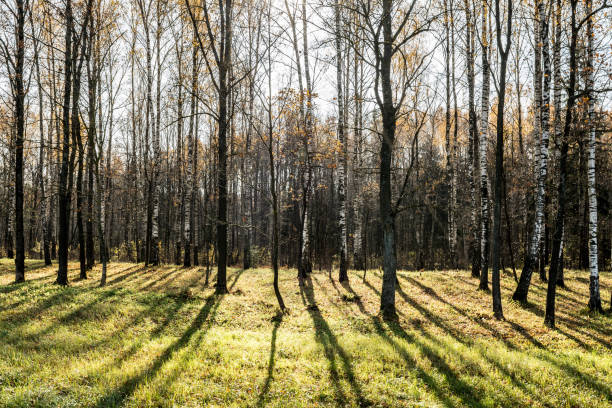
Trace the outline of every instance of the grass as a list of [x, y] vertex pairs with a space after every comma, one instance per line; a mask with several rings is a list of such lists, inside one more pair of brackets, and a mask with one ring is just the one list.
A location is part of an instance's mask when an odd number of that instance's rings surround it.
[[[110, 264], [107, 288], [98, 288], [99, 268], [93, 269], [88, 280], [78, 281], [78, 264], [70, 264], [70, 287], [53, 286], [55, 267], [44, 268], [40, 261], [28, 261], [25, 284], [13, 284], [13, 262], [0, 260], [0, 406], [15, 407], [162, 407], [241, 406], [306, 407], [322, 406], [557, 407], [612, 407], [612, 316], [587, 314], [588, 273], [568, 270], [566, 277], [568, 289], [558, 291], [558, 329], [549, 331], [542, 323], [546, 286], [535, 276], [528, 306], [510, 302], [514, 282], [510, 275], [502, 276], [505, 322], [492, 319], [490, 294], [477, 291], [477, 282], [465, 271], [400, 272], [396, 300], [400, 317], [398, 323], [387, 323], [377, 317], [381, 279], [378, 271], [369, 271], [365, 283], [359, 273], [350, 273], [351, 285], [334, 282], [324, 273], [315, 273], [303, 287], [298, 286], [295, 270], [281, 270], [280, 286], [290, 313], [280, 316], [273, 294], [270, 269], [229, 270], [229, 295], [215, 296], [212, 287], [205, 287], [203, 269], [168, 266], [147, 269], [141, 264]], [[609, 273], [601, 277], [602, 298], [608, 300], [612, 279]]]

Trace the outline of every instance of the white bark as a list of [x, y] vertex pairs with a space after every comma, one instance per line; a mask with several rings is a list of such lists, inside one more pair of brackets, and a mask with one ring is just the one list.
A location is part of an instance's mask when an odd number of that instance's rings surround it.
[[[590, 281], [590, 294], [589, 307], [593, 310], [601, 311], [601, 304], [599, 286], [598, 255], [597, 224], [597, 203], [596, 180], [596, 139], [594, 105], [594, 95], [590, 92], [588, 100], [589, 135], [588, 144], [588, 156], [587, 169], [589, 224], [589, 259]], [[586, 80], [587, 90], [592, 90], [594, 85], [593, 70], [593, 24], [591, 18], [587, 23], [587, 55]], [[587, 0], [587, 13], [590, 13], [592, 6], [592, 0]]]
[[342, 86], [343, 81], [342, 72], [343, 67], [342, 60], [341, 21], [341, 13], [339, 0], [335, 0], [335, 27], [336, 31], [335, 36], [336, 57], [337, 101], [338, 105], [337, 134], [339, 140], [340, 156], [338, 162], [338, 195], [339, 217], [340, 241], [340, 280], [344, 279], [342, 274], [346, 272], [347, 254], [347, 238], [346, 215], [346, 184], [347, 180], [346, 173], [346, 150], [345, 125], [344, 96]]
[[[543, 65], [543, 85], [541, 99], [540, 101], [537, 90], [541, 88], [536, 85], [536, 112], [539, 112], [536, 118], [534, 129], [537, 127], [541, 134], [539, 146], [538, 174], [537, 185], [534, 228], [530, 243], [528, 257], [530, 257], [532, 262], [535, 262], [542, 235], [544, 215], [545, 195], [549, 150], [548, 146], [550, 133], [550, 91], [551, 73], [549, 49], [548, 34], [548, 21], [545, 15], [544, 2], [541, 0], [538, 6], [539, 10], [537, 14], [540, 16], [539, 28], [536, 33], [539, 35], [538, 48], [541, 44], [542, 49]], [[535, 59], [539, 62], [539, 57]], [[535, 54], [538, 55], [538, 49]], [[541, 127], [539, 127], [541, 121]]]

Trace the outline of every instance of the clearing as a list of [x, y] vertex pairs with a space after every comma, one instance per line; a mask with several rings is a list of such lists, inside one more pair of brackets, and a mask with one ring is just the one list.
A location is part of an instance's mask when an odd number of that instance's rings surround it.
[[[379, 271], [368, 271], [365, 283], [360, 272], [350, 272], [350, 286], [331, 281], [326, 273], [314, 272], [304, 288], [298, 285], [295, 270], [280, 270], [280, 288], [290, 313], [279, 316], [271, 283], [270, 269], [228, 270], [229, 295], [214, 296], [212, 284], [205, 287], [203, 268], [182, 268], [170, 265], [147, 269], [141, 264], [109, 263], [108, 286], [99, 289], [100, 266], [90, 272], [90, 279], [78, 282], [78, 263], [70, 263], [70, 287], [53, 286], [57, 266], [43, 267], [41, 261], [27, 261], [26, 283], [13, 285], [13, 260], [0, 260], [0, 405], [11, 407], [143, 407], [260, 406], [293, 407], [333, 406], [612, 407], [612, 316], [587, 314], [588, 271], [566, 271], [567, 289], [558, 290], [556, 331], [542, 325], [546, 286], [534, 275], [529, 304], [524, 306], [509, 301], [515, 285], [509, 273], [502, 276], [502, 292], [506, 322], [492, 319], [490, 293], [479, 292], [468, 271], [400, 272], [396, 300], [400, 318], [398, 323], [386, 323], [377, 317], [381, 279]], [[601, 274], [602, 297], [607, 308], [612, 280], [610, 273]]]

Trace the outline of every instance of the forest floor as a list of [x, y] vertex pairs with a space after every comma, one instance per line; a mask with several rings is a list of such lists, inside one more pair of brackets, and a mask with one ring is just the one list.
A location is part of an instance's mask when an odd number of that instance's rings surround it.
[[[269, 269], [229, 270], [227, 295], [214, 296], [212, 285], [204, 286], [204, 269], [167, 266], [146, 269], [142, 264], [110, 263], [107, 287], [99, 288], [100, 267], [95, 267], [87, 280], [78, 281], [78, 263], [70, 263], [70, 287], [53, 286], [57, 266], [43, 267], [40, 261], [27, 261], [26, 283], [13, 285], [13, 260], [0, 259], [0, 406], [18, 407], [145, 407], [258, 406], [293, 407], [335, 406], [612, 407], [612, 316], [588, 314], [588, 271], [567, 271], [567, 289], [558, 290], [557, 330], [548, 330], [543, 324], [546, 287], [535, 274], [527, 306], [510, 301], [515, 282], [510, 274], [502, 275], [505, 322], [492, 319], [490, 293], [481, 292], [467, 271], [400, 272], [396, 299], [400, 322], [391, 324], [378, 318], [381, 273], [370, 270], [364, 282], [362, 272], [350, 272], [350, 284], [340, 284], [325, 272], [314, 273], [302, 288], [298, 284], [295, 270], [281, 270], [280, 288], [290, 312], [280, 316], [272, 288], [272, 274]], [[602, 297], [608, 309], [612, 275], [604, 272], [601, 279]]]

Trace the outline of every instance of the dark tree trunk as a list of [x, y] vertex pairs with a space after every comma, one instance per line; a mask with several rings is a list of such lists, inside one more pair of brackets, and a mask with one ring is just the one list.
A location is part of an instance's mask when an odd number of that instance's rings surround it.
[[72, 86], [72, 33], [73, 27], [72, 4], [72, 0], [67, 0], [65, 12], [65, 22], [66, 26], [65, 39], [64, 82], [64, 91], [62, 111], [62, 130], [63, 134], [62, 145], [61, 165], [60, 169], [58, 191], [59, 216], [58, 251], [58, 274], [56, 283], [62, 285], [68, 285], [68, 279], [67, 275], [68, 265], [68, 260], [70, 201], [70, 191], [68, 187], [69, 160], [70, 150], [70, 102]]
[[565, 120], [561, 143], [559, 170], [560, 175], [558, 189], [558, 206], [555, 223], [551, 263], [549, 271], [549, 276], [546, 301], [546, 309], [544, 323], [551, 328], [555, 328], [555, 302], [560, 249], [563, 232], [563, 228], [565, 212], [567, 165], [567, 157], [569, 145], [569, 138], [571, 129], [573, 110], [575, 104], [576, 68], [576, 47], [579, 28], [576, 23], [576, 9], [578, 0], [571, 0], [571, 27], [569, 72], [568, 95]]
[[219, 104], [218, 123], [218, 149], [217, 153], [218, 167], [218, 177], [217, 181], [218, 197], [217, 240], [217, 263], [218, 267], [216, 287], [215, 292], [219, 294], [227, 293], [227, 233], [228, 229], [227, 222], [227, 140], [228, 108], [227, 104], [230, 86], [227, 82], [232, 80], [228, 76], [228, 72], [231, 64], [232, 20], [232, 0], [226, 0], [222, 3], [224, 10], [219, 11], [222, 13], [223, 29], [220, 34], [223, 45], [224, 54], [219, 61], [219, 79], [218, 100]]
[[393, 103], [393, 95], [391, 75], [391, 66], [393, 54], [391, 0], [383, 0], [382, 21], [382, 26], [384, 42], [380, 64], [380, 76], [382, 92], [382, 100], [378, 99], [381, 111], [383, 130], [380, 154], [379, 198], [380, 218], [382, 229], [383, 271], [380, 312], [385, 319], [397, 319], [395, 303], [396, 267], [395, 220], [391, 200], [391, 168], [392, 152], [395, 138], [396, 122], [396, 108]]
[[500, 0], [495, 0], [495, 14], [498, 50], [500, 55], [500, 68], [498, 90], [498, 101], [496, 135], [496, 153], [495, 176], [494, 205], [493, 238], [492, 289], [493, 311], [496, 319], [503, 319], [500, 283], [501, 234], [501, 223], [503, 172], [504, 134], [503, 136], [506, 81], [506, 75], [507, 63], [510, 47], [512, 28], [512, 0], [508, 0], [508, 10], [505, 48], [502, 44], [502, 30], [501, 21], [503, 17], [500, 14]]
[[16, 249], [15, 264], [15, 281], [16, 283], [25, 281], [25, 269], [24, 262], [25, 258], [24, 237], [23, 212], [23, 156], [25, 124], [24, 107], [25, 94], [23, 74], [25, 55], [25, 16], [26, 12], [23, 0], [16, 0], [17, 11], [16, 44], [17, 48], [16, 53], [14, 82], [15, 88], [14, 92], [15, 96], [15, 194], [15, 245]]

